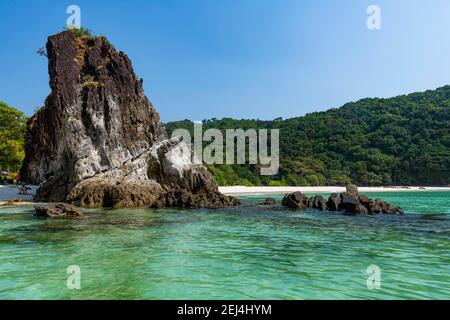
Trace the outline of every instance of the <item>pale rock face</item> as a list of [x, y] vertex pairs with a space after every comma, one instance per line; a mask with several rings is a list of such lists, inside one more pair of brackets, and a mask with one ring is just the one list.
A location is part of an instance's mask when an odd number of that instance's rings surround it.
[[156, 176], [159, 181], [166, 184], [177, 183], [183, 179], [187, 173], [191, 171], [194, 166], [191, 160], [191, 152], [188, 146], [178, 137], [174, 137], [174, 138], [162, 141], [153, 146], [150, 151], [150, 155], [151, 157], [149, 162], [152, 167], [149, 171], [153, 172], [153, 176]]
[[220, 194], [212, 176], [206, 169], [191, 162], [190, 151], [186, 144], [177, 138], [166, 140], [164, 130], [158, 114], [144, 94], [141, 82], [135, 77], [129, 58], [122, 52], [117, 52], [104, 37], [90, 39], [78, 37], [71, 30], [49, 37], [47, 45], [51, 93], [43, 106], [28, 122], [25, 150], [26, 155], [21, 172], [24, 180], [41, 185], [36, 194], [36, 201], [63, 201], [86, 207], [107, 207], [156, 206], [203, 207], [218, 207], [237, 204], [236, 200]]
[[165, 155], [162, 166], [164, 171], [163, 174], [169, 176], [174, 176], [180, 179], [182, 179], [186, 171], [192, 168], [193, 165], [191, 161], [191, 153], [189, 147], [183, 142], [181, 142], [168, 151]]

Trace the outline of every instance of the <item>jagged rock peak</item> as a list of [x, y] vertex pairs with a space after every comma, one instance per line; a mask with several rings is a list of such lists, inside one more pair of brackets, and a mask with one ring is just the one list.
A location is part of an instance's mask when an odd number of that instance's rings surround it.
[[[48, 37], [47, 48], [51, 92], [44, 105], [28, 122], [25, 146], [25, 158], [21, 172], [23, 177], [30, 182], [41, 185], [36, 194], [36, 199], [42, 201], [65, 201], [88, 207], [109, 206], [121, 207], [153, 205], [158, 198], [163, 205], [165, 196], [181, 189], [187, 192], [214, 193], [215, 203], [195, 202], [192, 206], [218, 207], [236, 202], [220, 194], [210, 173], [204, 168], [192, 171], [190, 159], [184, 166], [168, 172], [166, 167], [160, 169], [166, 171], [159, 173], [154, 172], [156, 163], [173, 163], [171, 147], [182, 148], [183, 142], [164, 143], [165, 133], [159, 115], [144, 94], [141, 81], [135, 76], [130, 59], [122, 52], [117, 52], [105, 37], [82, 36], [70, 30]], [[201, 179], [208, 188], [202, 187], [198, 190], [188, 190], [187, 181]], [[158, 146], [165, 148], [163, 152], [154, 151]]]

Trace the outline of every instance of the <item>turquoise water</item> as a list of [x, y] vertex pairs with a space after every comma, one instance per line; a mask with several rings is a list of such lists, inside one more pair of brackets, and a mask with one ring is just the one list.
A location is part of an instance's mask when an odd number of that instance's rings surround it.
[[[346, 216], [312, 210], [294, 211], [277, 206], [263, 207], [257, 205], [264, 197], [243, 197], [243, 206], [218, 210], [154, 210], [150, 209], [98, 210], [89, 211], [84, 219], [45, 219], [32, 217], [33, 208], [0, 208], [0, 299], [433, 299], [450, 299], [450, 192], [401, 192], [373, 194], [406, 209], [406, 216]], [[78, 265], [81, 271], [81, 290], [69, 290], [66, 285], [66, 268], [71, 265]], [[366, 267], [374, 264], [381, 268], [381, 289], [368, 290]]]

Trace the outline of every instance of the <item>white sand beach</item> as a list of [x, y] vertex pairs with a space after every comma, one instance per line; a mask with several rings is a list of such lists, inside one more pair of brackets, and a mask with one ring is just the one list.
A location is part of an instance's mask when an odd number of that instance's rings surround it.
[[[223, 186], [218, 188], [222, 194], [234, 196], [239, 195], [254, 195], [277, 194], [284, 194], [299, 191], [305, 193], [338, 193], [346, 191], [344, 186], [326, 186], [304, 187], [297, 187], [293, 186], [285, 187], [276, 187], [260, 186], [256, 187], [236, 186]], [[29, 186], [32, 188], [29, 195], [19, 195], [17, 186], [13, 185], [0, 185], [0, 205], [6, 204], [8, 200], [15, 198], [23, 200], [13, 205], [30, 205], [33, 203], [32, 196], [35, 192], [38, 186]], [[450, 187], [430, 187], [408, 186], [391, 186], [387, 187], [359, 187], [359, 192], [415, 192], [419, 191], [423, 192], [430, 191], [450, 191]]]
[[22, 202], [18, 202], [14, 205], [29, 205], [33, 200], [33, 195], [34, 195], [37, 188], [37, 186], [29, 185], [28, 186], [32, 189], [28, 191], [29, 195], [23, 195], [19, 194], [19, 186], [9, 184], [11, 185], [0, 185], [0, 205], [2, 205], [6, 204], [9, 200], [14, 199], [18, 199], [22, 200]]
[[[344, 186], [328, 186], [306, 187], [297, 187], [293, 186], [287, 187], [274, 187], [260, 186], [256, 187], [236, 186], [228, 186], [226, 187], [219, 187], [219, 191], [227, 195], [241, 195], [274, 194], [284, 194], [299, 191], [305, 193], [331, 193], [335, 192], [337, 193], [346, 191]], [[360, 187], [358, 188], [360, 192], [400, 192], [423, 191], [450, 191], [450, 187], [430, 187], [408, 186], [391, 186], [387, 187]]]

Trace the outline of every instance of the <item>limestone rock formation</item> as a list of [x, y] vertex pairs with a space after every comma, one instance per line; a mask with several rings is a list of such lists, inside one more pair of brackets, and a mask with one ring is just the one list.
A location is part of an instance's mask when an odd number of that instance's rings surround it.
[[25, 148], [25, 158], [21, 171], [22, 178], [31, 183], [40, 185], [35, 198], [39, 201], [66, 202], [85, 207], [173, 206], [182, 207], [209, 207], [213, 208], [238, 204], [237, 200], [220, 194], [212, 175], [203, 167], [192, 163], [187, 145], [179, 138], [168, 140], [158, 114], [144, 94], [142, 84], [133, 71], [130, 59], [122, 52], [117, 52], [105, 37], [80, 36], [70, 30], [49, 37], [47, 44], [51, 93], [47, 98], [44, 106], [28, 121]]

